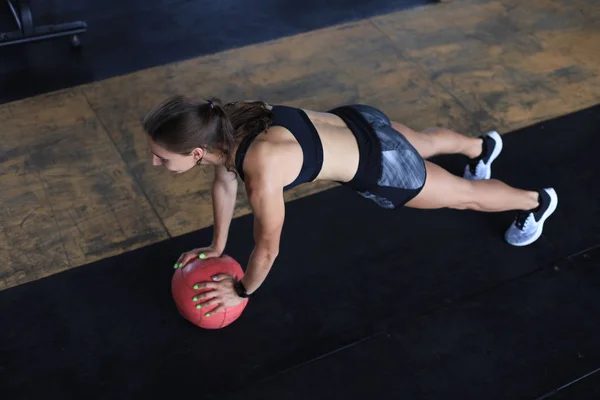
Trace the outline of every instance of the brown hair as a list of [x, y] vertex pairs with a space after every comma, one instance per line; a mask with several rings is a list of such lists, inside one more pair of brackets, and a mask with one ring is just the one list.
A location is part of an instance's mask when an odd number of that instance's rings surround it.
[[143, 122], [143, 126], [154, 142], [171, 152], [183, 155], [189, 155], [194, 149], [199, 147], [209, 151], [219, 150], [224, 155], [226, 168], [230, 171], [234, 171], [233, 148], [242, 138], [251, 135], [257, 135], [266, 130], [272, 123], [272, 112], [267, 108], [267, 104], [260, 101], [227, 103], [223, 105], [219, 98], [211, 98], [207, 100], [197, 100], [182, 96], [174, 96], [159, 104], [146, 115]]

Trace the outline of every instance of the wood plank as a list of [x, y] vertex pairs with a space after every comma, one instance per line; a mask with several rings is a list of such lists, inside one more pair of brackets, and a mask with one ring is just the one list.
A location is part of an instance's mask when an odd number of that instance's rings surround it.
[[[210, 170], [199, 168], [178, 177], [151, 165], [150, 152], [140, 123], [146, 111], [168, 96], [181, 93], [201, 97], [217, 95], [224, 100], [257, 99], [320, 110], [348, 103], [367, 103], [381, 108], [392, 118], [419, 130], [433, 125], [446, 126], [472, 136], [492, 128], [506, 131], [598, 103], [600, 98], [600, 4], [594, 0], [535, 0], [529, 3], [516, 0], [463, 0], [400, 12], [154, 68], [71, 89], [1, 106], [0, 184], [4, 187], [0, 197], [0, 290], [105, 257], [211, 225]], [[307, 184], [286, 193], [287, 202], [332, 187], [331, 183]], [[241, 184], [235, 217], [250, 212]]]
[[510, 0], [491, 2], [480, 0], [469, 0], [442, 5], [438, 8], [416, 9], [397, 15], [389, 15], [375, 18], [374, 23], [394, 41], [403, 54], [423, 67], [430, 78], [448, 90], [471, 112], [497, 121], [497, 129], [507, 131], [545, 119], [568, 113], [597, 103], [600, 99], [598, 88], [598, 62], [600, 32], [587, 13], [581, 12], [582, 4], [561, 0], [540, 0], [529, 2]]
[[0, 290], [59, 272], [66, 269], [117, 254], [168, 237], [158, 218], [129, 175], [115, 148], [79, 89], [72, 89], [4, 105], [0, 109], [0, 139], [2, 146], [0, 153], [0, 222], [2, 226], [1, 241]]
[[[136, 179], [140, 181], [150, 200], [171, 234], [175, 236], [200, 228], [212, 225], [212, 208], [210, 200], [210, 169], [199, 169], [176, 177], [163, 169], [152, 167], [146, 137], [139, 123], [148, 110], [169, 95], [180, 94], [203, 97], [215, 95], [226, 101], [245, 99], [261, 99], [271, 102], [322, 110], [346, 103], [365, 102], [379, 106], [391, 116], [417, 128], [438, 124], [450, 124], [471, 130], [475, 124], [468, 112], [440, 87], [430, 81], [417, 66], [402, 59], [393, 44], [367, 20], [200, 58], [87, 85], [83, 89], [93, 108], [104, 123]], [[331, 187], [331, 183], [307, 184], [285, 193], [287, 202]], [[241, 184], [235, 216], [244, 215], [250, 211]]]

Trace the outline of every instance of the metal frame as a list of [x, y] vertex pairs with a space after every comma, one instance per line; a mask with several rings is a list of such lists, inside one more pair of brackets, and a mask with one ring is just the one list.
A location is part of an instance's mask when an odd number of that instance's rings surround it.
[[11, 45], [42, 41], [61, 37], [70, 36], [70, 42], [73, 47], [80, 47], [80, 43], [78, 35], [87, 32], [87, 23], [80, 21], [72, 22], [54, 25], [34, 26], [31, 9], [30, 0], [7, 0], [8, 5], [19, 29], [17, 31], [0, 33], [0, 47]]

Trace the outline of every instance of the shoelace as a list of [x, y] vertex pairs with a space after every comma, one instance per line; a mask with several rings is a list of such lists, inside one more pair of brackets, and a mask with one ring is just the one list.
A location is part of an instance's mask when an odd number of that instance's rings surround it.
[[515, 225], [518, 229], [523, 230], [526, 226], [530, 212], [531, 211], [521, 211], [517, 214], [516, 218]]

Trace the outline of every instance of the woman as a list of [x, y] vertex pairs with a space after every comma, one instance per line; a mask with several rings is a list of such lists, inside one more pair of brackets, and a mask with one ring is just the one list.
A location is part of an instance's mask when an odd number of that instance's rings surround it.
[[[240, 302], [259, 288], [277, 257], [285, 210], [283, 191], [304, 183], [320, 180], [334, 181], [351, 188], [385, 208], [394, 209], [403, 205], [421, 209], [450, 208], [494, 212], [517, 210], [516, 218], [504, 235], [508, 243], [517, 246], [528, 245], [538, 239], [542, 232], [544, 222], [556, 209], [557, 197], [553, 188], [528, 191], [511, 187], [497, 180], [490, 179], [492, 163], [502, 150], [502, 138], [495, 131], [478, 138], [471, 138], [443, 128], [431, 128], [423, 132], [416, 132], [399, 123], [390, 121], [381, 111], [366, 105], [342, 106], [326, 112], [318, 112], [283, 106], [272, 106], [260, 101], [238, 102], [222, 105], [218, 99], [198, 100], [178, 96], [161, 103], [145, 117], [144, 124], [153, 154], [153, 164], [180, 173], [202, 164], [215, 166], [215, 177], [213, 185], [214, 237], [211, 246], [192, 250], [181, 255], [174, 268], [179, 268], [195, 258], [219, 257], [225, 248], [237, 192], [237, 175], [244, 183], [250, 206], [255, 218], [254, 231], [255, 247], [249, 259], [244, 278], [238, 283], [226, 274], [213, 277], [214, 282], [199, 282], [195, 289], [210, 288], [214, 290], [191, 299], [199, 308], [219, 304], [213, 314]], [[439, 154], [462, 154], [470, 158], [461, 179], [426, 159]]]

